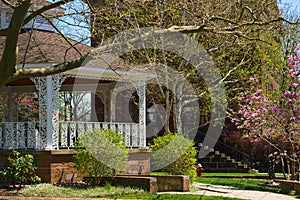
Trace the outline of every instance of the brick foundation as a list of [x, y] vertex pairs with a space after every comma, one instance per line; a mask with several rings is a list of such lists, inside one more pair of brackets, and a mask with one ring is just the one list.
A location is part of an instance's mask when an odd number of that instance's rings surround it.
[[[34, 156], [37, 167], [37, 175], [41, 178], [42, 182], [48, 183], [67, 182], [79, 182], [83, 180], [79, 173], [74, 166], [73, 157], [76, 152], [73, 150], [50, 150], [46, 151], [30, 150], [20, 150], [19, 152], [22, 154], [30, 153]], [[146, 175], [150, 173], [150, 149], [129, 149], [129, 161], [125, 171], [129, 174], [141, 174]], [[7, 158], [12, 155], [12, 151], [8, 150], [0, 150], [0, 169], [3, 169], [8, 163]]]

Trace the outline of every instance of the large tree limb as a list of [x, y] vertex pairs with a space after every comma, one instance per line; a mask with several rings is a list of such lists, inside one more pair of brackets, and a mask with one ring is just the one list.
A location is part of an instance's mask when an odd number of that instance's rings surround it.
[[7, 83], [21, 78], [38, 77], [46, 76], [55, 74], [80, 67], [88, 55], [86, 55], [77, 60], [51, 66], [47, 67], [39, 68], [26, 68], [18, 69], [10, 79], [10, 80], [7, 81]]
[[0, 63], [0, 69], [1, 73], [0, 78], [0, 86], [4, 83], [14, 74], [15, 70], [17, 55], [17, 46], [20, 30], [23, 24], [24, 19], [30, 6], [30, 0], [22, 0], [24, 1], [20, 1], [19, 5], [15, 8], [8, 28], [6, 37], [5, 46]]
[[[239, 30], [243, 27], [251, 26], [255, 25], [260, 26], [264, 26], [272, 24], [278, 22], [285, 22], [289, 24], [295, 24], [293, 25], [300, 24], [300, 19], [293, 21], [288, 20], [281, 16], [280, 17], [268, 20], [260, 21], [251, 21], [237, 24], [235, 21], [230, 21], [232, 20], [228, 19], [222, 17], [216, 16], [212, 16], [212, 17], [206, 20], [206, 22], [211, 22], [217, 20], [221, 20], [230, 24], [236, 24], [233, 26], [229, 26], [222, 28], [217, 28], [219, 27], [213, 28], [220, 31], [232, 31]], [[195, 26], [171, 26], [169, 29], [169, 30], [176, 31], [183, 33], [197, 33], [202, 32], [207, 30], [207, 26], [206, 23], [201, 24], [203, 25]]]

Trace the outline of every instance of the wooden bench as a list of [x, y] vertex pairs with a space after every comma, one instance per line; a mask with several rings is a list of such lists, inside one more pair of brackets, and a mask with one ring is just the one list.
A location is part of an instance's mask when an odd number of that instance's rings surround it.
[[275, 182], [278, 182], [280, 187], [280, 192], [286, 194], [287, 194], [293, 189], [295, 190], [297, 195], [300, 195], [300, 181], [290, 180], [280, 180], [276, 179]]

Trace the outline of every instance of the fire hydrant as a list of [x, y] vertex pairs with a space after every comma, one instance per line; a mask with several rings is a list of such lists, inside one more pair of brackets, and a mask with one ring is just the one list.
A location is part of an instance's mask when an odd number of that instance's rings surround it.
[[197, 175], [198, 177], [202, 177], [202, 173], [204, 170], [204, 169], [200, 163], [197, 165]]

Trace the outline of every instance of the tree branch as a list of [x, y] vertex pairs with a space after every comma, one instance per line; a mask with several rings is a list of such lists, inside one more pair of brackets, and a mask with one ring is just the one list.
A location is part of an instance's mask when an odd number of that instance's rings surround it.
[[[233, 26], [229, 26], [224, 28], [220, 28], [220, 32], [224, 31], [233, 31], [238, 30], [243, 27], [248, 26], [258, 25], [259, 26], [264, 26], [269, 25], [274, 23], [283, 21], [293, 25], [300, 24], [300, 19], [295, 20], [297, 21], [292, 21], [288, 20], [281, 16], [277, 18], [272, 19], [263, 21], [254, 21], [246, 22], [238, 24], [235, 22], [225, 18], [216, 16], [214, 16], [205, 21], [207, 21], [210, 22], [216, 20], [221, 20], [231, 24], [237, 24]], [[183, 33], [198, 33], [203, 31], [208, 30], [205, 23], [201, 24], [203, 25], [197, 26], [171, 26], [169, 29], [169, 30], [176, 31]], [[217, 30], [219, 28], [214, 28]], [[227, 35], [228, 32], [226, 32]], [[211, 30], [213, 29], [208, 29]]]
[[1, 0], [4, 4], [14, 9], [15, 7], [12, 3], [6, 0]]
[[77, 60], [51, 66], [47, 67], [39, 68], [26, 68], [18, 69], [10, 79], [10, 80], [7, 81], [7, 83], [21, 78], [38, 77], [51, 75], [63, 72], [69, 70], [74, 69], [80, 67], [88, 55], [86, 55]]
[[37, 16], [49, 10], [60, 6], [68, 2], [73, 1], [71, 0], [62, 0], [64, 1], [60, 1], [44, 6], [41, 8], [33, 12], [27, 17], [24, 19], [24, 23], [23, 25], [27, 24], [28, 22]]
[[[44, 15], [42, 14], [41, 16], [45, 18], [49, 23], [60, 35], [71, 47], [68, 49], [72, 48], [79, 53], [80, 56], [82, 56], [81, 52], [77, 49], [75, 45], [79, 43], [73, 44], [71, 43], [68, 38], [64, 36], [64, 34], [54, 25], [56, 24], [52, 24], [54, 23]], [[65, 56], [66, 58], [66, 53], [68, 52], [65, 52]]]

